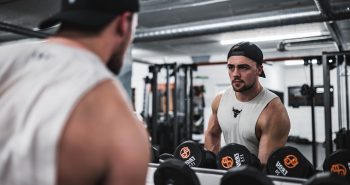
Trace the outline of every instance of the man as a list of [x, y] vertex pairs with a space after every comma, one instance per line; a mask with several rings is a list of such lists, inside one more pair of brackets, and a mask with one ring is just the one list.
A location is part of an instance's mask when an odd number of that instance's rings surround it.
[[214, 99], [212, 103], [212, 114], [209, 119], [208, 127], [205, 134], [205, 147], [210, 150], [216, 153], [220, 150], [221, 134], [222, 132], [226, 143], [237, 143], [246, 146], [251, 153], [257, 155], [263, 165], [265, 165], [270, 154], [276, 149], [285, 145], [290, 129], [290, 123], [288, 115], [283, 105], [277, 96], [262, 86], [259, 81], [259, 77], [265, 77], [262, 64], [263, 62], [263, 56], [262, 52], [255, 44], [248, 42], [244, 42], [234, 45], [230, 50], [227, 57], [227, 67], [232, 87], [223, 92], [218, 94]]
[[139, 4], [138, 0], [63, 0], [62, 11], [42, 23], [39, 28], [47, 28], [61, 22], [61, 27], [57, 33], [46, 41], [36, 42], [29, 41], [6, 45], [0, 48], [0, 174], [0, 185], [7, 185], [64, 185], [87, 185], [102, 184], [145, 185], [147, 167], [150, 157], [149, 145], [145, 129], [133, 114], [132, 109], [123, 89], [108, 68], [116, 74], [121, 67], [124, 54], [129, 44], [136, 26]]

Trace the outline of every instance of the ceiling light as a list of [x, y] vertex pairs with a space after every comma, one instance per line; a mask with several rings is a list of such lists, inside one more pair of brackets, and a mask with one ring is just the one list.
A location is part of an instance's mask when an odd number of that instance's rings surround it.
[[315, 31], [313, 32], [295, 33], [285, 34], [267, 35], [258, 37], [254, 37], [240, 38], [228, 40], [222, 40], [221, 39], [220, 44], [224, 45], [235, 44], [244, 41], [254, 42], [258, 42], [271, 41], [288, 39], [301, 38], [307, 37], [320, 36], [322, 35], [321, 31]]
[[288, 60], [283, 63], [287, 66], [299, 65], [303, 65], [304, 64], [304, 60]]

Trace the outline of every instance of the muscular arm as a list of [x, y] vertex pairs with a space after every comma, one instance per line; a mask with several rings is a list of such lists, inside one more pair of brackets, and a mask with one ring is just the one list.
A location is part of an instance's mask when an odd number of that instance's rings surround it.
[[145, 185], [147, 167], [150, 157], [149, 146], [146, 131], [135, 117], [129, 105], [125, 100], [119, 88], [111, 81], [104, 81], [93, 89], [82, 98], [74, 110], [67, 123], [62, 135], [59, 147], [58, 158], [58, 185], [62, 184], [67, 185], [73, 184], [78, 185], [112, 184], [125, 185]]
[[219, 93], [214, 99], [212, 103], [212, 113], [209, 119], [208, 126], [208, 127], [205, 133], [205, 145], [204, 145], [206, 149], [215, 153], [218, 153], [220, 149], [221, 139], [221, 133], [222, 131], [219, 124], [217, 116], [217, 112], [220, 101], [222, 95], [220, 94]]
[[286, 110], [279, 98], [275, 98], [269, 103], [261, 114], [258, 120], [257, 129], [260, 134], [259, 151], [258, 157], [260, 160], [263, 166], [265, 166], [267, 162], [268, 158], [273, 151], [285, 145], [287, 141], [288, 136], [290, 129], [290, 123], [288, 115]]

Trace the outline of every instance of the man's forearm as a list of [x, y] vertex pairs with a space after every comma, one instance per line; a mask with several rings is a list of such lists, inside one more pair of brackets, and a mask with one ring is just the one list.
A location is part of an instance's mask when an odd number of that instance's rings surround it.
[[205, 143], [204, 147], [208, 150], [214, 152], [216, 155], [219, 152], [221, 144], [221, 135], [217, 136], [218, 135], [207, 134], [205, 138]]

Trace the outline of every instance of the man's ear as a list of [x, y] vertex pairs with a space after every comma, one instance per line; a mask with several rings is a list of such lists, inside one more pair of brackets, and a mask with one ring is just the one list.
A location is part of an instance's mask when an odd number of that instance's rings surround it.
[[263, 65], [258, 65], [257, 69], [258, 67], [258, 75], [260, 76], [262, 73], [263, 69]]
[[116, 33], [121, 36], [121, 37], [130, 32], [131, 32], [132, 22], [132, 15], [134, 15], [130, 12], [125, 12], [118, 16], [118, 17], [116, 21]]

